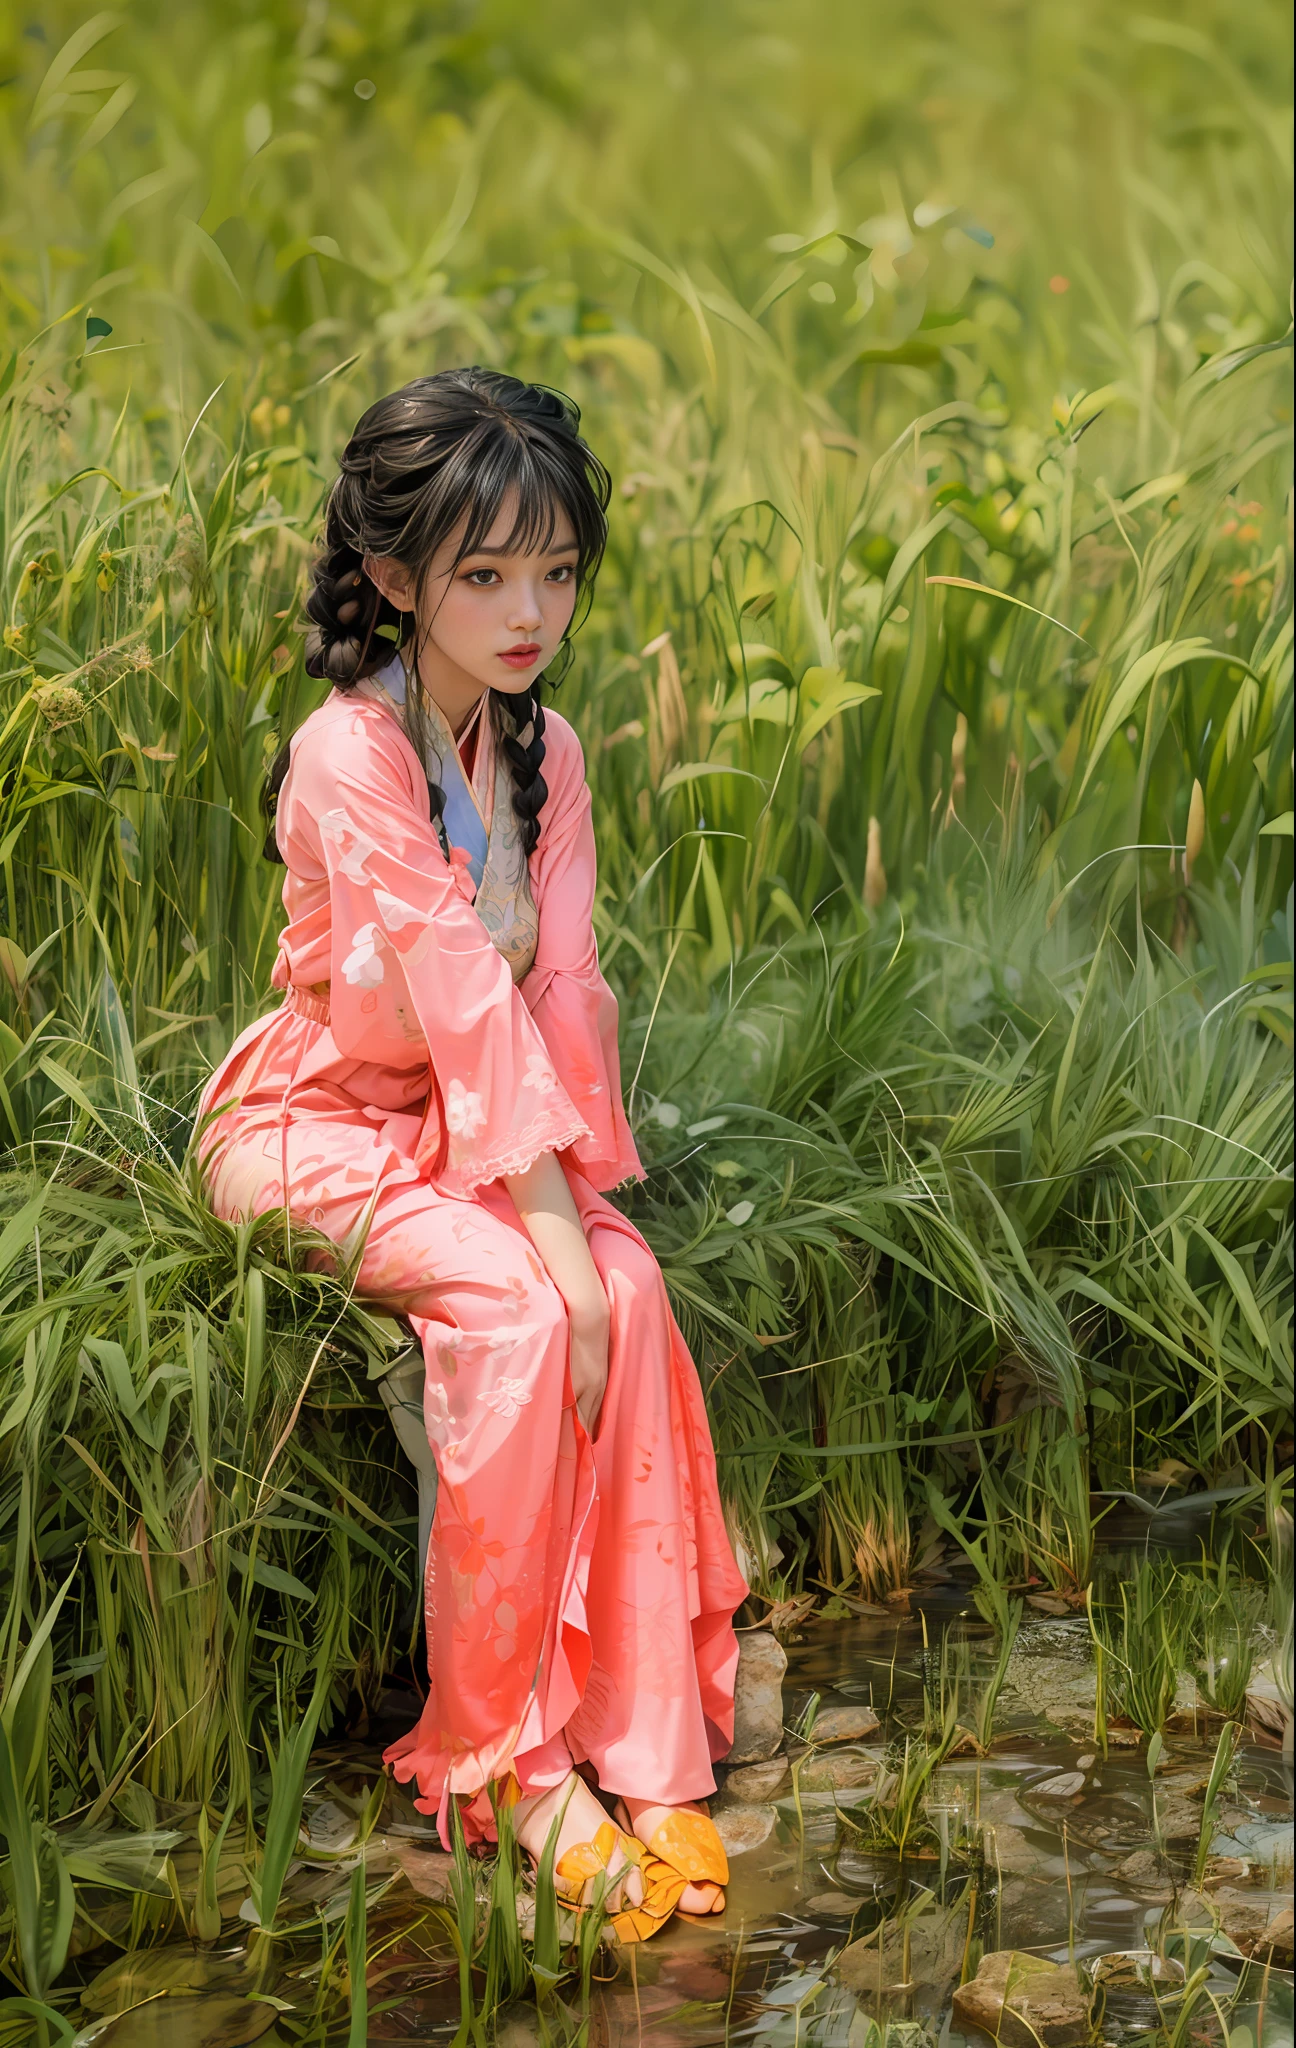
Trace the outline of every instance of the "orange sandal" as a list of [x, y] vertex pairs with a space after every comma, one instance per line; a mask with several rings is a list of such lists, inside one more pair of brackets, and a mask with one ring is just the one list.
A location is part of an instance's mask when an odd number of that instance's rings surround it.
[[[600, 1875], [610, 1873], [614, 1857], [619, 1850], [623, 1859], [623, 1866], [607, 1888], [620, 1883], [630, 1867], [644, 1868], [646, 1853], [638, 1839], [608, 1821], [599, 1826], [592, 1840], [572, 1845], [557, 1862], [554, 1869], [555, 1890], [564, 1902], [579, 1911], [586, 1886]], [[622, 1942], [644, 1940], [662, 1924], [656, 1913], [645, 1913], [642, 1908], [629, 1907], [608, 1915], [612, 1925]], [[640, 1922], [646, 1920], [647, 1926], [641, 1931]]]
[[[658, 1825], [645, 1849], [645, 1861], [642, 1867], [645, 1891], [644, 1908], [660, 1915], [663, 1922], [677, 1907], [684, 1890], [691, 1884], [710, 1884], [723, 1892], [729, 1881], [727, 1858], [719, 1833], [705, 1812], [695, 1808], [677, 1809]], [[685, 1919], [696, 1921], [713, 1918], [717, 1909], [706, 1915], [684, 1914]], [[622, 1802], [617, 1812], [628, 1823], [629, 1813]]]

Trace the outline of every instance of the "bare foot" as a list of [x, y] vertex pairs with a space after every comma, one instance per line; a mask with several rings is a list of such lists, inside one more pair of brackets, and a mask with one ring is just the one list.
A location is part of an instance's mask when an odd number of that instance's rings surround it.
[[[554, 1858], [555, 1868], [566, 1851], [580, 1843], [592, 1842], [599, 1827], [610, 1821], [607, 1812], [577, 1773], [573, 1772], [557, 1788], [519, 1800], [512, 1812], [516, 1837], [535, 1864], [539, 1862], [555, 1817], [561, 1815]], [[639, 1871], [619, 1849], [612, 1854], [603, 1904], [609, 1913], [640, 1904], [644, 1892]], [[583, 1891], [580, 1904], [591, 1902], [597, 1880], [591, 1880]]]
[[[673, 1807], [626, 1798], [619, 1803], [626, 1813], [630, 1831], [648, 1847], [656, 1830], [673, 1812], [682, 1811], [704, 1813], [705, 1809], [694, 1801]], [[690, 1884], [685, 1887], [678, 1903], [678, 1911], [701, 1916], [722, 1912], [726, 1903], [723, 1888], [713, 1883]]]

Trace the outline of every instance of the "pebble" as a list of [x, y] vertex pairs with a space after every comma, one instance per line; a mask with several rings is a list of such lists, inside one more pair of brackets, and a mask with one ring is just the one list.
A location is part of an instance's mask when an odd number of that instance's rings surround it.
[[1052, 1799], [1070, 1799], [1083, 1792], [1085, 1784], [1083, 1771], [1075, 1771], [1061, 1774], [1031, 1788], [1036, 1796]]
[[878, 1717], [871, 1709], [862, 1705], [850, 1704], [821, 1710], [815, 1720], [810, 1734], [814, 1745], [867, 1739], [876, 1733], [880, 1725]]
[[731, 1859], [755, 1849], [765, 1842], [773, 1831], [777, 1818], [776, 1810], [772, 1806], [741, 1805], [714, 1809], [713, 1819], [727, 1857]]
[[830, 1890], [816, 1895], [804, 1902], [800, 1910], [810, 1917], [837, 1918], [851, 1918], [864, 1901], [861, 1896]]
[[742, 1802], [759, 1804], [774, 1798], [789, 1780], [789, 1765], [786, 1757], [776, 1757], [770, 1761], [743, 1766], [727, 1773], [724, 1783], [725, 1794]]

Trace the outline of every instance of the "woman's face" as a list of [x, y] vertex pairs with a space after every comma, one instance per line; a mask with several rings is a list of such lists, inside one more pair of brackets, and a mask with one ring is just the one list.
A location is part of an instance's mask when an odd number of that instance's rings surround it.
[[507, 499], [480, 549], [456, 562], [458, 536], [454, 536], [439, 550], [419, 590], [404, 565], [390, 559], [367, 559], [366, 568], [372, 580], [401, 611], [416, 611], [420, 675], [425, 687], [451, 718], [467, 712], [487, 687], [515, 694], [528, 688], [555, 655], [571, 623], [577, 592], [578, 550], [569, 518], [559, 511], [550, 543], [542, 550], [508, 552], [505, 547], [516, 521], [516, 503]]

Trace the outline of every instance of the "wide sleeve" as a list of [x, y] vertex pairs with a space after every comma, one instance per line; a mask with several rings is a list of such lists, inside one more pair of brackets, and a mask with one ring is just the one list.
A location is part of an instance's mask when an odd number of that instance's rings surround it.
[[304, 740], [292, 758], [291, 793], [294, 818], [311, 817], [328, 882], [331, 919], [330, 1029], [340, 1052], [359, 1059], [409, 1067], [425, 1055], [430, 1063], [429, 1106], [414, 1155], [446, 1192], [465, 1194], [500, 1175], [522, 1172], [544, 1151], [560, 1151], [589, 1136], [588, 1128], [556, 1074], [545, 1041], [444, 855], [426, 809], [426, 786], [398, 727], [378, 708], [356, 705]]
[[579, 741], [567, 722], [550, 713], [547, 717], [545, 775], [550, 793], [541, 815], [541, 836], [529, 868], [540, 923], [535, 963], [520, 989], [546, 1044], [560, 1082], [589, 1129], [571, 1148], [577, 1165], [598, 1190], [644, 1175], [624, 1111], [621, 1091], [616, 1000], [600, 971], [592, 920], [596, 875], [596, 856], [589, 793]]

